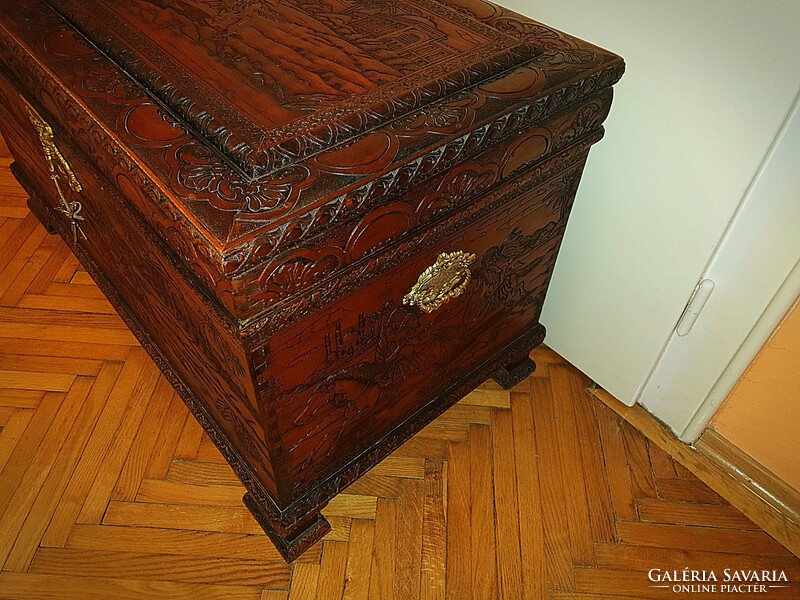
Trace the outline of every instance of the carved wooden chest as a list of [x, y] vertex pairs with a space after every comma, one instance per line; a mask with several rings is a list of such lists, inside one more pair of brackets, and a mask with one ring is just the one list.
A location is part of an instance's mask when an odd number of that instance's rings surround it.
[[538, 319], [588, 149], [601, 138], [615, 83], [625, 68], [621, 58], [481, 0], [94, 0], [29, 0], [5, 5], [0, 22], [0, 125], [15, 158], [14, 173], [30, 195], [30, 208], [48, 229], [61, 235], [111, 300], [248, 488], [244, 502], [288, 561], [328, 531], [320, 510], [333, 496], [489, 376], [508, 387], [533, 370], [527, 353], [545, 337]]

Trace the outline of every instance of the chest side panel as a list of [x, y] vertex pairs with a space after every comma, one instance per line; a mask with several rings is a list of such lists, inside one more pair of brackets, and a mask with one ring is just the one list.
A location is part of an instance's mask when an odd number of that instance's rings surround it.
[[[167, 255], [114, 189], [91, 167], [89, 162], [55, 128], [54, 137], [58, 148], [82, 187], [79, 193], [63, 183], [63, 172], [59, 169], [62, 191], [68, 203], [79, 202], [78, 227], [71, 245], [78, 255], [87, 255], [139, 326], [137, 334], [145, 333], [168, 363], [167, 367], [178, 373], [181, 383], [188, 386], [222, 432], [248, 459], [248, 467], [258, 473], [258, 479], [274, 494], [276, 489], [264, 431], [255, 401], [248, 360], [234, 330], [195, 289], [187, 272]], [[63, 212], [64, 206], [51, 179], [36, 129], [30, 118], [29, 107], [45, 120], [47, 115], [20, 96], [6, 77], [0, 77], [0, 88], [2, 132], [15, 158], [15, 173], [30, 193], [47, 206], [50, 218], [58, 220], [70, 239], [70, 222]], [[223, 451], [232, 463], [238, 461], [222, 445]], [[205, 418], [205, 426], [214, 426]]]

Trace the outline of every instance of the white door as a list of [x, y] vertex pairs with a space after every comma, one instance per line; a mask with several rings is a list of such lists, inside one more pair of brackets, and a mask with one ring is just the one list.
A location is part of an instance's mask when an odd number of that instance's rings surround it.
[[[800, 98], [798, 98], [785, 124], [702, 276], [703, 286], [711, 291], [705, 302], [691, 302], [688, 313], [671, 334], [664, 350], [640, 393], [638, 401], [667, 424], [686, 441], [694, 441], [701, 433], [709, 419], [800, 292]], [[692, 306], [704, 304], [693, 326]]]
[[[638, 399], [675, 430], [681, 433], [704, 398], [688, 402], [669, 393], [649, 402], [642, 394], [696, 285], [706, 271], [724, 233], [756, 177], [793, 104], [800, 84], [800, 1], [787, 0], [499, 0], [509, 8], [617, 52], [627, 60], [627, 72], [616, 89], [605, 140], [592, 149], [541, 319], [548, 330], [547, 343], [623, 402], [631, 404]], [[721, 373], [687, 371], [684, 389], [694, 386], [709, 388]], [[759, 257], [784, 250], [786, 242], [769, 236], [759, 241]], [[709, 339], [705, 352], [732, 355], [732, 339]], [[749, 311], [747, 319], [757, 319], [757, 311]], [[719, 287], [711, 296], [721, 298]]]

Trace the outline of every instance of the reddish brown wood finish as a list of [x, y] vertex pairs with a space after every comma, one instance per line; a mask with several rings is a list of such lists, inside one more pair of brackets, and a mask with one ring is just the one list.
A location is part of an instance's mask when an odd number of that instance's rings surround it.
[[[328, 530], [319, 511], [335, 494], [490, 375], [508, 387], [533, 368], [526, 354], [545, 337], [538, 318], [589, 147], [601, 138], [614, 84], [625, 68], [620, 58], [480, 0], [379, 2], [352, 0], [209, 2], [186, 0], [81, 3], [73, 0], [35, 0], [8, 9], [0, 19], [0, 125], [17, 162], [13, 172], [30, 193], [33, 213], [65, 238], [170, 380], [247, 487], [245, 503], [289, 561]], [[445, 251], [475, 254], [465, 292], [429, 314], [402, 302], [421, 273]], [[82, 208], [84, 238], [72, 235], [25, 104], [51, 124], [57, 144], [84, 188], [64, 192]]]

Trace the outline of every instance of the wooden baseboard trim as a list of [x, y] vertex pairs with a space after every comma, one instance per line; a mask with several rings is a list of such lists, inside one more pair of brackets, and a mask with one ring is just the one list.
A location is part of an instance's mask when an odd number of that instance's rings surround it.
[[748, 487], [765, 502], [772, 506], [774, 510], [785, 516], [794, 523], [800, 523], [800, 494], [794, 489], [712, 428], [708, 428], [701, 436], [695, 445], [698, 451], [726, 469], [744, 486]]
[[712, 429], [706, 430], [694, 447], [683, 443], [665, 426], [639, 405], [626, 406], [605, 390], [596, 388], [587, 390], [638, 430], [646, 437], [666, 452], [795, 555], [800, 557], [800, 496], [797, 491], [787, 485]]

